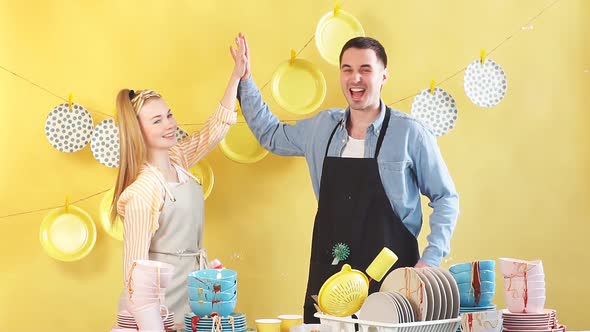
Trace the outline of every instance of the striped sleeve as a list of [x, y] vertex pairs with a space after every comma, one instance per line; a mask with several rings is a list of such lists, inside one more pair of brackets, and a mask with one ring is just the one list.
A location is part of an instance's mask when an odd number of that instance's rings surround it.
[[155, 184], [157, 180], [153, 179], [149, 176], [142, 176], [128, 188], [121, 196], [118, 203], [118, 210], [120, 215], [123, 216], [123, 228], [124, 232], [123, 247], [124, 280], [127, 285], [130, 269], [134, 260], [141, 259], [149, 259], [149, 250], [152, 238], [159, 225], [160, 207], [163, 201], [162, 190]]
[[237, 117], [237, 113], [232, 110], [226, 108], [219, 103], [217, 109], [207, 121], [202, 129], [194, 133], [188, 138], [180, 142], [177, 147], [173, 148], [171, 152], [173, 154], [180, 153], [183, 160], [183, 166], [189, 169], [194, 166], [197, 162], [214, 149], [217, 144], [223, 139], [229, 130], [230, 126], [236, 123]]

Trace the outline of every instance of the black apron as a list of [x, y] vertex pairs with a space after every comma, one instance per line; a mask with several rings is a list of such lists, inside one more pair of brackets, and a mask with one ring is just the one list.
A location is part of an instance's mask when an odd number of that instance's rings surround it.
[[[318, 319], [312, 316], [316, 312], [311, 295], [317, 294], [325, 281], [333, 274], [340, 271], [343, 264], [349, 264], [354, 268], [364, 272], [383, 247], [387, 247], [397, 254], [398, 260], [392, 269], [415, 265], [419, 258], [418, 241], [408, 230], [394, 211], [381, 181], [377, 159], [388, 126], [391, 110], [387, 108], [377, 143], [374, 158], [344, 158], [327, 156], [329, 147], [336, 130], [340, 123], [334, 128], [327, 144], [323, 166], [317, 212], [314, 224], [310, 265], [307, 288], [304, 304], [304, 323], [319, 323]], [[337, 243], [343, 243], [351, 249], [347, 259], [333, 266], [332, 250]], [[371, 280], [369, 294], [379, 290], [381, 284]]]

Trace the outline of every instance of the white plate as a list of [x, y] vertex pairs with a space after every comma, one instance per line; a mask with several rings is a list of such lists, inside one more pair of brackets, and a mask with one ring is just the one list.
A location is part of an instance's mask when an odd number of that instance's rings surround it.
[[440, 270], [441, 272], [446, 278], [450, 285], [452, 294], [453, 302], [453, 307], [452, 314], [451, 318], [456, 318], [459, 316], [460, 308], [460, 295], [459, 291], [458, 286], [455, 279], [453, 278], [451, 273], [447, 270], [442, 268]]
[[446, 295], [445, 297], [446, 301], [446, 311], [445, 315], [442, 319], [448, 319], [452, 318], [453, 313], [454, 309], [454, 301], [452, 289], [446, 276], [442, 273], [440, 268], [436, 267], [432, 267], [429, 269], [438, 276], [441, 281], [445, 291]]
[[422, 267], [422, 271], [426, 278], [428, 278], [432, 288], [434, 301], [433, 303], [429, 303], [429, 306], [432, 306], [433, 313], [432, 320], [438, 320], [440, 319], [442, 304], [445, 295], [443, 289], [441, 289], [441, 286], [432, 272]]
[[400, 322], [400, 318], [398, 314], [398, 307], [397, 302], [393, 300], [393, 298], [381, 292], [377, 292], [369, 295], [364, 302], [359, 312], [358, 317], [361, 320], [385, 323], [391, 323], [395, 324]]
[[482, 107], [493, 107], [502, 101], [506, 94], [507, 88], [507, 78], [505, 73], [501, 66], [491, 59], [485, 59], [484, 64], [481, 64], [481, 60], [477, 59], [468, 65], [464, 74], [464, 90], [469, 99], [476, 105]]
[[402, 294], [398, 292], [393, 292], [390, 294], [392, 294], [397, 297], [398, 301], [399, 302], [400, 302], [405, 310], [406, 314], [406, 322], [414, 322], [415, 320], [415, 316], [412, 309], [411, 305], [407, 298]]
[[395, 292], [384, 292], [382, 293], [390, 297], [395, 303], [397, 307], [397, 310], [399, 318], [399, 322], [402, 323], [406, 322], [406, 321], [409, 317], [409, 313], [406, 313], [406, 311], [404, 305], [400, 301], [395, 294], [397, 293]]
[[433, 319], [433, 305], [435, 301], [434, 299], [434, 295], [432, 287], [429, 280], [424, 274], [422, 270], [418, 268], [419, 269], [415, 269], [416, 273], [420, 276], [425, 285], [428, 305], [427, 308], [426, 320], [429, 321]]
[[381, 286], [380, 291], [396, 291], [402, 293], [410, 302], [417, 321], [424, 321], [426, 317], [428, 303], [427, 302], [427, 298], [425, 286], [418, 274], [411, 268], [405, 267], [407, 268], [399, 268], [391, 271], [383, 281]]

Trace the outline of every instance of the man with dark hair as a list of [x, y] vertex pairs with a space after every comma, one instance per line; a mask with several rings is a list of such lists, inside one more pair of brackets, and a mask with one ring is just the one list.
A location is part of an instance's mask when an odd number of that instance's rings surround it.
[[[299, 121], [294, 125], [281, 123], [270, 111], [250, 75], [249, 67], [240, 84], [238, 94], [245, 119], [262, 146], [275, 154], [287, 156], [304, 156], [308, 164], [315, 194], [318, 200], [318, 209], [314, 224], [309, 275], [304, 307], [306, 323], [317, 321], [313, 316], [315, 312], [311, 295], [317, 294], [322, 284], [346, 263], [363, 272], [384, 246], [396, 253], [398, 259], [393, 268], [409, 266], [413, 267], [438, 266], [450, 250], [450, 241], [459, 213], [458, 194], [432, 133], [417, 120], [406, 114], [389, 108], [381, 99], [381, 89], [388, 79], [386, 51], [377, 40], [366, 37], [358, 37], [347, 41], [340, 55], [340, 84], [349, 106], [345, 109], [335, 108], [323, 111], [310, 118]], [[422, 224], [421, 193], [429, 198], [433, 212], [430, 218], [431, 232], [427, 238], [428, 244], [420, 256], [417, 240]], [[381, 285], [373, 280], [370, 292], [377, 291]], [[249, 61], [249, 51], [244, 58], [235, 61]]]

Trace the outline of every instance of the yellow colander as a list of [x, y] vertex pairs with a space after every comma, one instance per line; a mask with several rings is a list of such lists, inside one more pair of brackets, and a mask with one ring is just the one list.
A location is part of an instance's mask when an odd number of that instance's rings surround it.
[[368, 297], [369, 282], [368, 278], [359, 270], [352, 269], [350, 265], [344, 264], [340, 272], [333, 274], [322, 286], [318, 295], [318, 303], [321, 310], [325, 313], [330, 315], [342, 317], [352, 315], [360, 309], [364, 301]]

